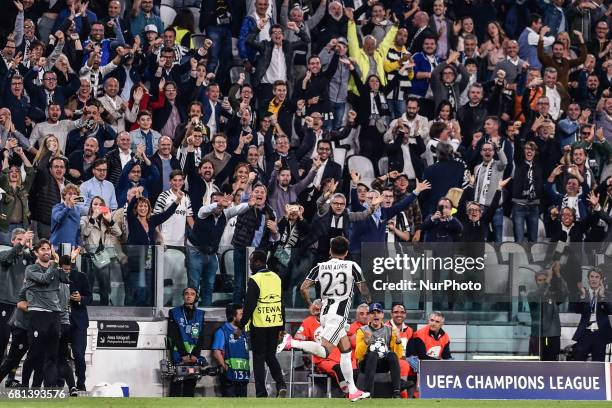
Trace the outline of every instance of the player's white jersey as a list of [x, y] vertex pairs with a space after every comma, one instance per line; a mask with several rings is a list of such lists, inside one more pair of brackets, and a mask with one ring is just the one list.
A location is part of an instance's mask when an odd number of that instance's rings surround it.
[[332, 258], [330, 261], [320, 263], [312, 269], [307, 276], [306, 279], [319, 282], [321, 287], [322, 310], [320, 314], [335, 314], [341, 316], [345, 316], [351, 306], [355, 283], [359, 283], [364, 281], [362, 271], [358, 264], [352, 261], [343, 260]]

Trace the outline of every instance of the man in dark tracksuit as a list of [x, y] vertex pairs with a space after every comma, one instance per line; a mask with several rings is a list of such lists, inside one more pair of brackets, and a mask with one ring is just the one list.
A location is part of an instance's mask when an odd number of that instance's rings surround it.
[[[30, 251], [32, 244], [33, 232], [26, 232], [24, 229], [18, 228], [11, 233], [11, 240], [12, 248], [8, 250], [0, 252], [0, 357], [4, 356], [12, 329], [9, 324], [9, 320], [14, 312], [18, 297], [19, 292], [23, 284], [26, 266], [34, 261]], [[7, 386], [14, 385], [15, 379], [15, 371], [11, 369], [8, 373]], [[1, 378], [4, 378], [5, 373]]]
[[[58, 347], [58, 356], [57, 363], [58, 381], [57, 386], [62, 388], [64, 380], [70, 391], [71, 396], [77, 396], [77, 389], [75, 385], [74, 374], [72, 368], [68, 362], [70, 352], [69, 348], [71, 328], [70, 311], [71, 289], [69, 284], [65, 283], [61, 283], [59, 287], [59, 298], [61, 307], [60, 318], [61, 329], [60, 334], [60, 339]], [[65, 255], [60, 258], [59, 263], [61, 270], [69, 276], [72, 268], [72, 263], [69, 255]]]
[[41, 239], [35, 249], [37, 259], [36, 263], [27, 267], [25, 273], [25, 291], [30, 322], [28, 331], [29, 349], [27, 360], [32, 362], [35, 371], [44, 373], [44, 381], [45, 387], [55, 387], [57, 383], [57, 360], [61, 328], [60, 323], [60, 313], [62, 309], [59, 298], [60, 294], [60, 283], [70, 283], [69, 274], [56, 266], [57, 254], [52, 260], [52, 248], [49, 240]]
[[70, 277], [70, 313], [71, 347], [74, 360], [76, 379], [77, 377], [76, 386], [79, 391], [86, 391], [85, 383], [86, 377], [86, 369], [85, 354], [87, 339], [87, 331], [89, 324], [87, 305], [91, 304], [92, 300], [92, 295], [90, 285], [88, 281], [87, 275], [79, 271], [76, 267], [73, 262], [69, 277]]
[[[29, 348], [28, 341], [28, 313], [17, 307], [14, 312], [9, 322], [12, 337], [10, 349], [7, 356], [2, 362], [0, 366], [0, 382], [10, 373], [14, 373], [17, 369], [22, 358], [27, 352]], [[16, 381], [14, 381], [13, 386], [18, 386]], [[22, 374], [26, 371], [25, 364]], [[32, 372], [31, 368], [28, 368], [27, 371]], [[25, 290], [23, 293], [23, 298], [25, 298]], [[23, 301], [24, 306], [27, 302]]]

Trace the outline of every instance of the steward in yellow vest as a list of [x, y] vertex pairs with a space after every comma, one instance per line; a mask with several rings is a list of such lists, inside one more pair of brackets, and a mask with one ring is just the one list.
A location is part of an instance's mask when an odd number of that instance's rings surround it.
[[279, 335], [284, 328], [285, 313], [282, 301], [282, 287], [280, 277], [274, 272], [269, 270], [266, 265], [267, 253], [261, 250], [255, 250], [249, 258], [249, 264], [252, 275], [248, 281], [243, 318], [240, 323], [239, 327], [247, 327], [250, 334], [250, 344], [253, 356], [253, 368], [257, 397], [268, 397], [265, 381], [265, 364], [267, 364], [271, 374], [276, 383], [277, 397], [282, 397], [286, 395], [287, 389], [281, 369], [276, 356], [276, 348], [279, 341]]

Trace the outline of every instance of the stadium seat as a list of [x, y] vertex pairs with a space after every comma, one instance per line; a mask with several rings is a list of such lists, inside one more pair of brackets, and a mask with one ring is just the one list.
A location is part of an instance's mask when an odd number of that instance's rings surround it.
[[195, 7], [188, 7], [188, 8], [191, 12], [194, 18], [194, 25], [196, 32], [196, 33], [200, 33], [199, 28], [200, 12], [200, 9]]
[[165, 27], [169, 27], [172, 23], [177, 14], [175, 10], [172, 8], [166, 5], [161, 4], [160, 9], [160, 17]]
[[164, 272], [164, 280], [171, 280], [171, 286], [164, 288], [164, 294], [170, 297], [169, 299], [164, 296], [164, 304], [175, 305], [181, 303], [183, 298], [183, 290], [187, 285], [187, 272], [185, 268], [185, 254], [177, 249], [167, 249], [163, 252]]
[[203, 46], [204, 42], [204, 41], [206, 38], [205, 34], [192, 34], [191, 36], [191, 40], [193, 44], [194, 48], [194, 49], [198, 49]]
[[378, 168], [379, 174], [383, 175], [389, 172], [389, 162], [388, 157], [381, 157], [378, 162]]
[[367, 157], [358, 155], [353, 155], [348, 158], [348, 163], [349, 171], [354, 170], [358, 171], [363, 181], [367, 180], [371, 181], [375, 179], [375, 173], [373, 165], [371, 161]]
[[333, 151], [333, 158], [336, 163], [340, 165], [342, 170], [344, 169], [344, 165], [346, 160], [347, 152], [348, 151], [344, 148], [334, 148]]

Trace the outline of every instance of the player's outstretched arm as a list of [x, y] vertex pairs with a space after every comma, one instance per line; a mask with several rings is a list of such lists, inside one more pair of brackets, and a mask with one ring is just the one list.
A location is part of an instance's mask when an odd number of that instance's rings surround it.
[[310, 299], [310, 288], [315, 285], [315, 281], [309, 279], [305, 279], [300, 288], [300, 292], [308, 308], [311, 304], [312, 303]]
[[368, 287], [366, 282], [364, 280], [363, 282], [359, 282], [356, 284], [358, 289], [363, 297], [366, 303], [369, 304], [371, 303], [371, 295]]

